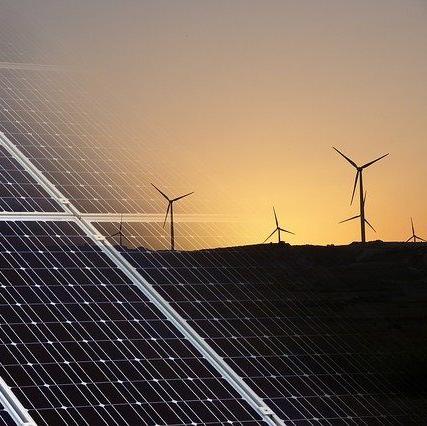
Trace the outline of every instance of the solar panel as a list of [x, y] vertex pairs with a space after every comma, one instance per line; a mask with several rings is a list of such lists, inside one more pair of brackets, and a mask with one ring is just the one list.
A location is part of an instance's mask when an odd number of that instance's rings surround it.
[[42, 221], [0, 221], [1, 361], [0, 374], [37, 424], [123, 424], [221, 424], [228, 423], [256, 425], [262, 423], [258, 414], [211, 365], [182, 334], [74, 222]]
[[51, 197], [45, 191], [6, 149], [0, 145], [0, 211], [7, 212], [58, 212], [62, 210], [58, 203]]
[[[82, 213], [158, 213], [164, 211], [164, 202], [153, 189], [149, 182], [158, 182], [158, 169], [163, 167], [162, 182], [173, 182], [173, 190], [165, 185], [173, 193], [188, 192], [189, 185], [180, 173], [176, 173], [175, 167], [169, 164], [162, 167], [164, 162], [159, 153], [139, 144], [138, 149], [125, 148], [122, 143], [113, 136], [111, 130], [97, 119], [98, 106], [92, 104], [90, 98], [67, 72], [39, 70], [30, 65], [25, 69], [0, 69], [0, 129], [8, 138]], [[183, 204], [182, 211], [188, 213], [203, 213], [200, 206], [206, 204], [201, 193], [197, 199]], [[124, 127], [120, 132], [121, 137], [134, 139]], [[214, 213], [214, 205], [209, 210]]]
[[[326, 423], [341, 422], [355, 424], [376, 422], [382, 424], [409, 421], [420, 413], [401, 395], [392, 382], [396, 374], [395, 355], [402, 352], [402, 341], [397, 342], [384, 331], [381, 340], [378, 334], [372, 335], [369, 319], [364, 319], [364, 313], [360, 313], [356, 323], [352, 312], [342, 311], [349, 294], [326, 294], [316, 290], [310, 283], [332, 279], [326, 271], [312, 269], [296, 256], [287, 255], [271, 245], [243, 249], [206, 250], [187, 252], [152, 251], [135, 246], [146, 244], [146, 226], [124, 223], [124, 228], [131, 237], [132, 245], [130, 249], [116, 246], [126, 258], [191, 325], [265, 401], [284, 421], [294, 422], [319, 420]], [[105, 235], [109, 235], [115, 224], [97, 223], [97, 228]], [[137, 230], [143, 233], [138, 237]]]

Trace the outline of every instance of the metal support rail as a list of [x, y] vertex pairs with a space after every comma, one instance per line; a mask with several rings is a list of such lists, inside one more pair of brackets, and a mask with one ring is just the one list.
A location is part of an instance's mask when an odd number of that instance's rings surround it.
[[4, 380], [0, 376], [0, 402], [11, 416], [18, 426], [36, 426], [36, 424], [27, 411], [16, 397]]

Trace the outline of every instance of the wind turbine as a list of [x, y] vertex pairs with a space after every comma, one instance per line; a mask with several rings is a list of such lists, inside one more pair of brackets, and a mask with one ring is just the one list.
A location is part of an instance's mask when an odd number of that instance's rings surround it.
[[412, 217], [411, 218], [411, 222], [412, 236], [407, 239], [406, 242], [408, 242], [412, 240], [414, 243], [418, 241], [417, 240], [425, 242], [427, 242], [426, 240], [422, 238], [417, 236], [415, 233], [414, 225]]
[[286, 230], [280, 227], [274, 206], [273, 205], [273, 210], [275, 219], [276, 227], [273, 231], [263, 242], [264, 243], [268, 240], [277, 232], [278, 234], [278, 243], [282, 242], [281, 241], [281, 232], [285, 232], [290, 234], [295, 235], [293, 232]]
[[130, 240], [124, 235], [122, 231], [123, 227], [123, 216], [121, 213], [120, 219], [119, 228], [118, 232], [114, 233], [115, 234], [110, 235], [110, 238], [115, 238], [113, 237], [119, 236], [119, 245], [122, 246], [122, 238], [124, 238], [130, 242]]
[[[350, 205], [352, 205], [354, 197], [356, 190], [357, 184], [359, 181], [359, 193], [360, 199], [359, 203], [360, 207], [360, 214], [354, 217], [355, 218], [360, 217], [361, 236], [361, 240], [363, 243], [366, 242], [366, 233], [365, 224], [368, 222], [365, 220], [364, 203], [363, 170], [387, 156], [389, 155], [388, 153], [384, 155], [361, 166], [359, 166], [352, 160], [336, 148], [334, 147], [332, 148], [336, 151], [352, 165], [356, 169], [356, 173]], [[354, 219], [351, 218], [347, 220]]]
[[[339, 222], [340, 223], [344, 223], [361, 217], [361, 214], [360, 214], [352, 217]], [[375, 233], [376, 231], [366, 218], [364, 214], [363, 219], [364, 217], [364, 221]], [[366, 204], [366, 196], [367, 194], [365, 190], [365, 194], [363, 198], [363, 211], [364, 213], [364, 208]]]
[[168, 205], [164, 222], [163, 227], [165, 226], [169, 213], [170, 211], [170, 223], [171, 245], [171, 251], [175, 250], [174, 224], [173, 215], [173, 203], [177, 201], [194, 193], [195, 192], [191, 192], [173, 199], [171, 199], [163, 192], [153, 184], [150, 184], [168, 201]]

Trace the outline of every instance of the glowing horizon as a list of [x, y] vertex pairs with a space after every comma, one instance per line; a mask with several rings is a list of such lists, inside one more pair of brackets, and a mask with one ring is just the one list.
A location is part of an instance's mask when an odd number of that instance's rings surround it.
[[138, 137], [124, 136], [111, 124], [113, 137], [140, 152], [143, 157], [150, 151], [157, 160], [153, 166], [159, 179], [170, 163], [181, 175], [179, 190], [196, 192], [187, 206], [200, 203], [207, 213], [219, 210], [248, 224], [247, 230], [233, 237], [235, 245], [262, 242], [274, 227], [273, 204], [283, 226], [297, 234], [285, 237], [290, 244], [342, 244], [359, 240], [360, 233], [357, 221], [339, 224], [340, 220], [358, 214], [357, 202], [349, 206], [355, 171], [332, 150], [333, 145], [361, 164], [387, 152], [391, 155], [365, 172], [364, 181], [368, 193], [367, 214], [377, 233], [367, 230], [367, 240], [404, 241], [411, 233], [409, 217], [413, 217], [418, 235], [427, 239], [427, 170], [425, 166], [427, 155], [427, 89], [425, 82], [427, 67], [427, 5], [417, 1], [347, 1], [329, 0], [320, 4], [309, 1], [241, 1], [125, 2], [118, 5], [111, 1], [76, 2], [72, 4], [48, 0], [36, 11], [26, 5], [21, 12], [31, 21], [33, 12], [47, 26], [43, 41], [47, 49], [53, 49], [59, 39], [63, 48], [55, 50], [58, 63], [87, 70], [87, 89], [93, 98], [108, 105], [112, 115]]

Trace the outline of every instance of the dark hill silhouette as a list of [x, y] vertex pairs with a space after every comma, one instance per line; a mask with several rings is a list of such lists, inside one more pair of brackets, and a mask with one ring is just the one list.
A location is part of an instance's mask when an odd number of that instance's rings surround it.
[[[236, 366], [249, 383], [265, 392], [266, 398], [285, 417], [300, 401], [289, 398], [289, 380], [298, 380], [301, 386], [300, 393], [304, 398], [312, 398], [314, 382], [321, 390], [315, 407], [325, 407], [322, 417], [334, 418], [326, 407], [331, 407], [329, 398], [336, 398], [338, 406], [351, 416], [364, 418], [369, 425], [376, 421], [383, 425], [381, 416], [389, 417], [388, 422], [400, 424], [423, 424], [421, 419], [427, 418], [427, 266], [427, 244], [386, 243], [378, 241], [365, 244], [355, 243], [344, 246], [291, 246], [285, 243], [235, 247], [193, 251], [169, 251], [125, 250], [124, 255], [158, 290], [232, 366]], [[240, 354], [252, 360], [240, 366]], [[287, 366], [289, 358], [297, 368]], [[347, 401], [343, 406], [342, 397]]]

